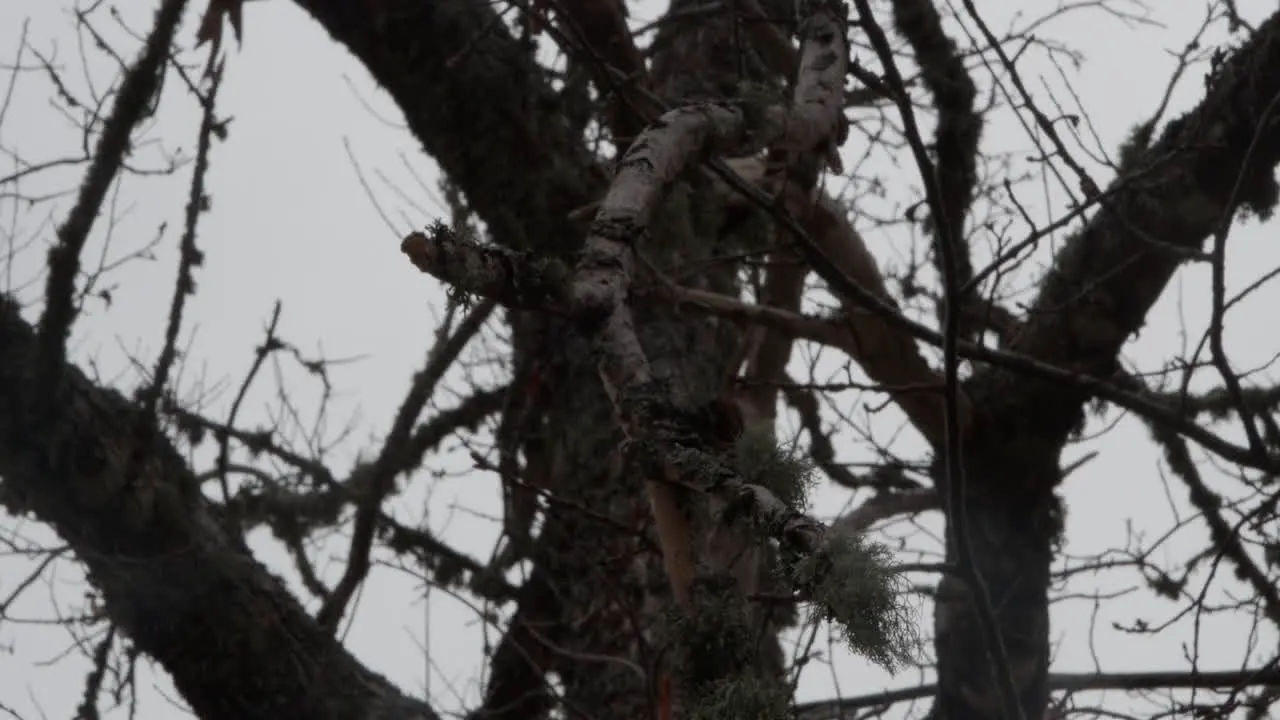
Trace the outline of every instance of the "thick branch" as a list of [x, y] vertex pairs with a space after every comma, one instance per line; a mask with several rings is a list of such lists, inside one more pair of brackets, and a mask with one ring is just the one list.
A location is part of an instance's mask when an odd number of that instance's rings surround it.
[[[871, 379], [885, 388], [919, 431], [938, 448], [944, 439], [944, 408], [941, 395], [942, 379], [921, 354], [912, 333], [905, 328], [874, 257], [850, 222], [844, 209], [824, 192], [814, 195], [789, 182], [782, 190], [786, 211], [804, 234], [794, 233], [802, 244], [817, 252], [841, 282], [831, 283], [831, 289], [841, 300], [846, 313], [841, 323], [844, 327], [822, 343], [842, 348], [859, 364]], [[768, 181], [758, 160], [751, 158], [737, 158], [724, 163], [744, 180], [767, 187]], [[972, 407], [962, 390], [958, 394], [963, 433], [970, 420]], [[728, 200], [741, 202], [748, 199], [720, 178], [717, 188]], [[865, 300], [869, 295], [894, 314], [870, 311]], [[823, 278], [831, 278], [832, 272], [826, 272]]]
[[[848, 316], [846, 349], [872, 380], [884, 386], [920, 433], [936, 448], [943, 446], [945, 434], [942, 375], [929, 365], [911, 336], [888, 318], [863, 309], [858, 299], [836, 286], [833, 290], [841, 299]], [[826, 194], [819, 196], [814, 207], [803, 222], [811, 242], [826, 255], [840, 272], [887, 305], [896, 306], [873, 257], [841, 208]], [[957, 389], [962, 434], [968, 428], [972, 410], [968, 399], [961, 389]]]
[[[410, 233], [402, 243], [402, 250], [419, 269], [458, 290], [498, 301], [506, 307], [568, 313], [571, 277], [565, 264], [531, 254], [483, 245], [460, 238], [447, 227], [437, 224], [422, 232]], [[826, 318], [803, 314], [774, 306], [750, 304], [721, 293], [680, 286], [665, 278], [661, 278], [657, 288], [643, 290], [643, 294], [690, 309], [740, 322], [750, 323], [797, 338], [842, 349], [858, 358], [865, 349], [859, 334], [849, 332], [848, 326], [860, 327], [866, 313], [856, 313], [848, 317]]]
[[[1258, 669], [1223, 671], [1104, 673], [1051, 673], [1048, 677], [1049, 690], [1073, 692], [1104, 690], [1141, 691], [1187, 689], [1193, 688], [1229, 691], [1251, 686], [1272, 686], [1280, 684], [1280, 671], [1273, 666], [1265, 666]], [[936, 686], [922, 685], [913, 687], [854, 697], [800, 704], [797, 708], [800, 720], [840, 720], [865, 717], [864, 711], [869, 708], [887, 707], [893, 704], [928, 698], [937, 692]]]
[[[281, 583], [251, 557], [238, 539], [228, 537], [210, 513], [187, 464], [155, 427], [144, 435], [135, 430], [148, 420], [118, 393], [96, 387], [76, 369], [62, 364], [56, 371], [60, 396], [52, 399], [35, 391], [31, 379], [36, 337], [12, 300], [0, 297], [0, 346], [5, 348], [0, 365], [0, 474], [4, 479], [3, 503], [14, 514], [31, 513], [54, 528], [83, 560], [93, 584], [101, 590], [109, 616], [137, 647], [164, 667], [193, 711], [203, 718], [433, 719], [437, 717], [426, 705], [406, 697], [385, 679], [363, 667], [307, 614]], [[123, 475], [129, 467], [139, 470], [133, 477]]]
[[[809, 2], [803, 31], [802, 60], [793, 108], [769, 107], [747, 113], [743, 108], [707, 103], [670, 111], [638, 139], [621, 161], [618, 174], [600, 209], [574, 275], [570, 290], [572, 311], [593, 337], [603, 380], [619, 397], [622, 420], [636, 441], [654, 440], [659, 465], [710, 468], [717, 464], [698, 451], [675, 447], [656, 427], [663, 423], [647, 413], [680, 402], [658, 387], [635, 331], [628, 302], [635, 262], [633, 246], [668, 187], [693, 161], [718, 147], [739, 145], [745, 140], [801, 152], [822, 148], [834, 155], [842, 125], [841, 100], [848, 57], [842, 7], [831, 3]], [[807, 555], [823, 547], [827, 531], [823, 524], [795, 511], [763, 487], [747, 484], [731, 472], [719, 473], [709, 489], [725, 497], [729, 505], [749, 511], [758, 525], [792, 548]], [[439, 260], [466, 248], [416, 233], [407, 237], [402, 248], [423, 271], [439, 273], [458, 264]], [[477, 267], [473, 289], [501, 293], [519, 278], [515, 267], [503, 259], [489, 259]], [[539, 284], [541, 298], [557, 297]], [[446, 235], [441, 227], [432, 229], [437, 238]], [[664, 478], [666, 470], [658, 469], [652, 475]]]
[[591, 63], [596, 78], [595, 83], [600, 95], [607, 98], [603, 117], [616, 142], [623, 146], [644, 127], [647, 119], [658, 114], [659, 108], [654, 98], [644, 91], [648, 83], [647, 73], [642, 56], [635, 45], [626, 21], [627, 10], [623, 0], [559, 0], [567, 36], [581, 41], [590, 58], [583, 58]]
[[[940, 378], [908, 340], [908, 336], [939, 344], [939, 334], [898, 313], [878, 293], [863, 286], [865, 270], [875, 266], [847, 262], [866, 252], [860, 241], [844, 243], [843, 234], [856, 232], [833, 211], [812, 213], [814, 235], [802, 238], [817, 251], [834, 289], [855, 309], [843, 317], [825, 319], [791, 313], [778, 308], [748, 305], [725, 295], [670, 285], [665, 289], [675, 302], [712, 314], [792, 332], [796, 337], [842, 349], [859, 361], [870, 376], [894, 396], [927, 439], [941, 435]], [[502, 300], [514, 307], [566, 312], [569, 277], [563, 263], [524, 253], [460, 240], [447, 228], [437, 224], [424, 233], [415, 232], [406, 237], [401, 248], [421, 270], [461, 290]], [[1168, 402], [1119, 386], [1116, 382], [1046, 364], [1019, 354], [962, 341], [957, 345], [960, 356], [1036, 381], [1052, 383], [1066, 391], [1094, 395], [1173, 429], [1226, 460], [1270, 472], [1280, 467], [1280, 456], [1259, 457], [1168, 408]], [[969, 427], [973, 404], [964, 392], [957, 392], [963, 429]]]
[[[683, 404], [653, 374], [634, 327], [629, 302], [635, 262], [635, 244], [647, 230], [650, 217], [673, 181], [706, 153], [750, 141], [800, 153], [822, 148], [829, 157], [835, 154], [842, 128], [841, 100], [848, 59], [844, 7], [834, 2], [813, 1], [804, 4], [801, 62], [794, 107], [745, 108], [706, 103], [671, 111], [638, 138], [619, 164], [618, 174], [603, 202], [576, 268], [571, 292], [573, 312], [592, 339], [603, 379], [619, 400], [620, 420], [631, 439], [639, 442], [648, 477], [668, 478], [673, 467], [690, 477], [704, 476], [717, 463], [700, 451], [676, 445], [675, 438], [684, 428], [663, 427], [666, 410]], [[765, 488], [745, 483], [733, 473], [720, 473], [706, 487], [727, 501], [728, 506], [742, 509], [787, 546], [805, 554], [816, 552], [825, 544], [826, 527], [789, 507]], [[664, 554], [671, 552], [664, 538]]]
[[[1276, 190], [1272, 173], [1280, 159], [1280, 126], [1274, 122], [1276, 99], [1280, 94], [1280, 13], [1265, 21], [1253, 36], [1207, 79], [1208, 92], [1198, 107], [1173, 122], [1125, 176], [1116, 180], [1103, 207], [1082, 231], [1060, 250], [1028, 317], [1028, 322], [1011, 347], [1043, 362], [1102, 378], [1114, 373], [1120, 348], [1142, 325], [1147, 314], [1189, 251], [1198, 251], [1222, 219], [1231, 217], [1244, 204], [1263, 211], [1274, 206]], [[1000, 411], [1010, 422], [1030, 420], [1050, 434], [1065, 437], [1076, 421], [1087, 392], [1021, 377], [999, 391], [1008, 401]], [[994, 371], [987, 370], [982, 379], [993, 380]]]
[[490, 675], [483, 705], [468, 716], [470, 720], [522, 720], [544, 718], [554, 701], [545, 674], [553, 664], [554, 654], [544, 639], [559, 640], [560, 601], [544, 569], [535, 569], [521, 588], [517, 597], [518, 605], [504, 635], [490, 657]]
[[507, 307], [515, 309], [564, 310], [567, 304], [570, 270], [564, 263], [532, 253], [479, 244], [455, 233], [441, 223], [435, 223], [424, 232], [411, 233], [402, 240], [401, 251], [422, 271], [445, 282], [460, 291], [490, 298]]
[[498, 16], [498, 5], [470, 0], [373, 0], [365, 3], [346, 0], [294, 0], [339, 42], [350, 50], [403, 111], [410, 130], [440, 166], [441, 171], [465, 194], [468, 206], [481, 219], [497, 242], [508, 247], [536, 247], [557, 252], [571, 250], [579, 240], [568, 213], [590, 201], [605, 179], [588, 171], [596, 165], [582, 142], [556, 114], [557, 101], [534, 57], [512, 36]]

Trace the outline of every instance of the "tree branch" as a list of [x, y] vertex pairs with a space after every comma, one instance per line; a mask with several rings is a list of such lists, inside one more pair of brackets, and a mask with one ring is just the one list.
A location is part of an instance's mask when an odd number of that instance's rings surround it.
[[499, 19], [495, 5], [469, 0], [375, 0], [358, 4], [343, 0], [294, 0], [340, 43], [352, 52], [403, 111], [408, 127], [453, 183], [465, 193], [468, 204], [499, 244], [515, 248], [538, 247], [553, 254], [572, 251], [582, 236], [569, 217], [572, 210], [589, 202], [603, 185], [605, 176], [589, 172], [597, 165], [583, 143], [553, 111], [559, 106], [540, 66]]
[[580, 40], [595, 72], [597, 92], [607, 100], [603, 116], [616, 144], [623, 148], [646, 125], [649, 118], [657, 115], [660, 109], [655, 98], [645, 91], [648, 83], [647, 69], [626, 23], [627, 10], [623, 0], [557, 0], [562, 12], [561, 22], [568, 36]]
[[[870, 266], [851, 265], [860, 275], [851, 275], [837, 243], [821, 237], [831, 231], [837, 237], [854, 231], [844, 223], [829, 229], [823, 224], [842, 222], [833, 213], [815, 213], [813, 217], [827, 217], [814, 226], [816, 238], [805, 233], [803, 241], [820, 251], [826, 272], [823, 279], [834, 279], [836, 291], [857, 307], [842, 318], [825, 319], [791, 313], [778, 308], [748, 305], [725, 295], [670, 285], [666, 288], [675, 301], [705, 312], [795, 333], [797, 337], [845, 350], [906, 409], [927, 439], [942, 433], [940, 379], [906, 337], [910, 336], [939, 344], [939, 334], [894, 311], [881, 296], [863, 286], [861, 273]], [[514, 307], [567, 313], [569, 270], [559, 261], [462, 240], [446, 226], [435, 224], [425, 233], [413, 232], [402, 242], [402, 250], [419, 269], [461, 290], [500, 299]], [[1273, 453], [1262, 457], [1219, 436], [1169, 408], [1160, 398], [1131, 390], [1112, 381], [1047, 364], [1022, 355], [961, 340], [956, 347], [959, 356], [1071, 391], [1103, 398], [1142, 417], [1158, 421], [1225, 459], [1246, 466], [1273, 472], [1280, 468], [1280, 457]], [[961, 393], [960, 414], [966, 425], [974, 404]], [[860, 240], [845, 246], [851, 249], [862, 248]]]
[[[747, 109], [714, 103], [697, 104], [669, 112], [638, 138], [620, 162], [618, 173], [601, 206], [575, 270], [571, 291], [571, 310], [592, 341], [602, 379], [615, 395], [624, 429], [632, 440], [641, 442], [646, 478], [667, 478], [675, 467], [695, 477], [718, 464], [700, 451], [678, 446], [661, 418], [670, 409], [684, 403], [654, 377], [635, 330], [628, 301], [635, 264], [635, 244], [671, 183], [698, 158], [720, 147], [736, 147], [747, 141], [802, 153], [820, 149], [830, 158], [835, 155], [842, 129], [841, 99], [848, 58], [843, 5], [817, 1], [804, 3], [801, 62], [794, 106]], [[747, 510], [758, 525], [806, 556], [822, 549], [827, 529], [820, 523], [792, 509], [765, 488], [745, 483], [732, 473], [715, 473], [706, 488], [722, 497], [728, 506]], [[664, 555], [674, 552], [663, 536]]]
[[317, 614], [317, 622], [331, 631], [335, 630], [349, 602], [369, 572], [373, 536], [383, 502], [393, 487], [394, 481], [404, 464], [403, 458], [418, 416], [449, 368], [487, 320], [496, 306], [494, 301], [486, 299], [470, 311], [452, 334], [432, 347], [425, 367], [416, 376], [398, 411], [376, 461], [366, 469], [370, 478], [365, 482], [366, 492], [358, 501], [347, 564], [342, 577]]
[[[139, 422], [151, 422], [118, 393], [95, 386], [77, 370], [64, 364], [52, 369], [60, 393], [53, 399], [37, 391], [31, 380], [38, 351], [35, 331], [21, 318], [15, 301], [3, 296], [0, 305], [0, 457], [4, 507], [16, 515], [30, 512], [53, 527], [84, 563], [93, 584], [102, 592], [108, 615], [140, 650], [163, 666], [195, 713], [204, 718], [284, 718], [418, 720], [438, 717], [423, 703], [406, 697], [386, 679], [366, 669], [310, 617], [274, 576], [257, 563], [237, 539], [229, 537], [211, 514], [188, 465], [156, 428], [140, 445]], [[124, 476], [128, 467], [137, 467], [137, 475]]]
[[1187, 485], [1192, 505], [1201, 512], [1208, 527], [1211, 540], [1217, 555], [1227, 557], [1235, 566], [1237, 576], [1249, 585], [1260, 602], [1264, 614], [1276, 627], [1280, 629], [1280, 592], [1275, 583], [1250, 555], [1239, 535], [1239, 527], [1232, 527], [1220, 510], [1223, 500], [1208, 487], [1193, 459], [1186, 441], [1180, 436], [1155, 422], [1147, 422], [1149, 431], [1164, 453], [1166, 461], [1172, 472]]
[[[1118, 353], [1128, 338], [1140, 328], [1147, 314], [1189, 252], [1198, 251], [1224, 217], [1232, 217], [1242, 205], [1264, 213], [1275, 205], [1276, 186], [1272, 173], [1280, 158], [1280, 131], [1270, 117], [1280, 89], [1280, 14], [1275, 14], [1208, 77], [1205, 97], [1197, 107], [1169, 124], [1161, 136], [1107, 192], [1101, 208], [1084, 229], [1062, 248], [1045, 278], [1022, 331], [1010, 348], [1038, 361], [1095, 377], [1109, 377], [1116, 371]], [[1050, 436], [1065, 437], [1076, 423], [1089, 389], [1052, 385], [1030, 377], [1018, 377], [1003, 385], [1005, 373], [989, 367], [974, 384], [1001, 385], [993, 410], [1009, 422], [1030, 422]], [[1232, 460], [1267, 464], [1257, 452], [1245, 451]], [[1243, 179], [1241, 192], [1235, 193], [1237, 181]], [[971, 1], [964, 5], [976, 16]]]
[[[938, 115], [934, 141], [936, 152], [936, 181], [938, 185], [941, 215], [930, 219], [929, 226], [935, 241], [934, 259], [940, 273], [944, 271], [942, 264], [943, 251], [938, 245], [945, 236], [951, 238], [955, 251], [953, 271], [958, 285], [967, 286], [975, 275], [972, 261], [964, 240], [964, 229], [977, 178], [976, 165], [983, 120], [974, 110], [976, 87], [952, 41], [944, 32], [940, 15], [932, 0], [893, 0], [895, 26], [911, 45], [925, 85], [933, 96]], [[977, 289], [968, 287], [967, 297], [960, 297], [958, 311], [972, 304]], [[906, 93], [905, 87], [889, 78], [890, 85], [896, 93]], [[971, 327], [961, 333], [969, 337]], [[925, 182], [934, 182], [934, 178], [925, 178]]]
[[131, 147], [132, 133], [145, 114], [152, 98], [159, 88], [171, 45], [186, 5], [186, 0], [165, 0], [157, 13], [154, 27], [139, 58], [126, 72], [111, 112], [105, 119], [102, 132], [75, 204], [57, 233], [58, 241], [50, 251], [44, 311], [39, 324], [40, 352], [37, 362], [41, 367], [59, 368], [65, 357], [65, 343], [75, 316], [74, 287], [80, 267], [80, 255], [101, 210], [101, 206]]
[[[1069, 691], [1114, 690], [1131, 691], [1198, 688], [1202, 689], [1233, 690], [1241, 687], [1280, 684], [1280, 670], [1272, 665], [1257, 669], [1209, 672], [1061, 673], [1049, 673], [1048, 682], [1050, 691]], [[799, 704], [797, 708], [799, 720], [842, 720], [865, 717], [860, 711], [870, 708], [885, 707], [898, 703], [929, 698], [938, 692], [936, 686], [923, 685], [854, 697]]]

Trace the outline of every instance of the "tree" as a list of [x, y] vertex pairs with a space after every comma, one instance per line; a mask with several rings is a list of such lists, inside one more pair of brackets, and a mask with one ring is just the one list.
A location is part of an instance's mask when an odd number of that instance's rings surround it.
[[[0, 302], [0, 500], [13, 519], [31, 516], [52, 528], [86, 571], [105, 627], [79, 716], [94, 717], [112, 658], [146, 656], [162, 667], [200, 718], [435, 718], [438, 712], [359, 663], [334, 635], [383, 548], [412, 562], [432, 583], [503, 607], [504, 634], [491, 654], [479, 717], [840, 717], [928, 694], [934, 718], [1039, 718], [1072, 711], [1066, 690], [1212, 688], [1214, 702], [1173, 696], [1174, 712], [1268, 712], [1278, 683], [1273, 650], [1242, 671], [1069, 676], [1051, 674], [1050, 591], [1063, 540], [1063, 449], [1119, 409], [1144, 423], [1207, 530], [1208, 548], [1165, 570], [1141, 547], [1126, 559], [1158, 593], [1203, 614], [1215, 607], [1187, 587], [1226, 562], [1248, 595], [1234, 610], [1280, 624], [1275, 531], [1279, 396], [1262, 373], [1242, 374], [1225, 341], [1227, 232], [1245, 216], [1268, 219], [1277, 199], [1280, 14], [1250, 25], [1229, 1], [1212, 6], [1201, 33], [1230, 30], [1231, 43], [1206, 51], [1199, 35], [1182, 55], [1171, 88], [1190, 67], [1206, 66], [1203, 96], [1180, 116], [1163, 107], [1139, 121], [1114, 161], [1084, 163], [1081, 118], [1044, 107], [1018, 65], [1034, 31], [1065, 8], [999, 36], [969, 0], [947, 15], [930, 0], [705, 3], [673, 0], [645, 48], [623, 3], [295, 0], [386, 92], [441, 173], [452, 216], [404, 236], [405, 259], [450, 289], [445, 322], [375, 454], [344, 474], [268, 429], [238, 423], [243, 397], [265, 361], [284, 353], [323, 379], [328, 368], [280, 335], [277, 314], [223, 420], [181, 401], [175, 377], [185, 313], [204, 254], [197, 243], [211, 153], [236, 130], [219, 109], [221, 15], [253, 27], [253, 7], [217, 0], [206, 9], [163, 0], [138, 55], [84, 125], [92, 146], [75, 199], [59, 217], [36, 305], [11, 286]], [[134, 387], [91, 377], [68, 351], [68, 336], [89, 302], [110, 302], [84, 252], [149, 118], [174, 83], [197, 98], [202, 112], [164, 340]], [[501, 551], [482, 563], [392, 513], [389, 502], [448, 437], [471, 438], [474, 472], [497, 475], [505, 496]], [[880, 663], [934, 665], [936, 688], [796, 705], [780, 640], [800, 604], [831, 620], [855, 650]], [[896, 179], [920, 192], [891, 222], [922, 230], [930, 265], [884, 274], [858, 220], [868, 199], [834, 192], [836, 178], [859, 179], [850, 137], [907, 163]], [[1212, 279], [1202, 350], [1159, 375], [1125, 366], [1120, 355], [1181, 267], [1205, 265]], [[883, 453], [874, 471], [855, 475], [837, 461], [823, 401], [856, 390], [886, 394], [927, 446], [913, 461]], [[450, 370], [486, 326], [505, 333], [499, 381], [422, 420]], [[929, 566], [897, 565], [867, 531], [875, 523], [941, 509], [945, 555]], [[932, 662], [915, 656], [901, 577], [918, 570], [934, 576]], [[983, 152], [983, 130], [998, 108], [1025, 121], [1038, 156], [1024, 164]], [[831, 524], [804, 509], [814, 472], [875, 495]], [[310, 609], [252, 555], [246, 533], [266, 526], [292, 554]], [[1072, 203], [1045, 221], [1020, 205], [1021, 174], [1033, 167]], [[316, 571], [307, 541], [345, 523], [344, 566], [335, 579]], [[177, 49], [187, 11], [204, 13], [198, 36], [213, 45], [205, 79]], [[803, 351], [836, 352], [848, 383], [793, 377]], [[780, 438], [784, 403], [806, 435], [805, 454]], [[1229, 467], [1234, 497], [1205, 474], [1198, 454]], [[36, 53], [36, 65], [75, 108], [55, 62]], [[30, 203], [19, 183], [41, 168], [23, 165], [0, 183]], [[1020, 307], [1010, 277], [1036, 280]], [[1052, 262], [1042, 273], [1019, 265], [1037, 252]], [[980, 89], [1003, 100], [983, 110]], [[91, 8], [76, 17], [92, 36]]]

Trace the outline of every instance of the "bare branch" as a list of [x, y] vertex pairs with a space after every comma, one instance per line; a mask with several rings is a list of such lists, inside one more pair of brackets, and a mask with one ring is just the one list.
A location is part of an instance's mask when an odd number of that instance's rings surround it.
[[[533, 58], [500, 20], [497, 7], [468, 0], [441, 0], [429, 3], [401, 0], [356, 6], [346, 0], [294, 0], [357, 57], [405, 113], [406, 123], [447, 177], [466, 194], [469, 208], [483, 221], [497, 243], [510, 248], [531, 248], [566, 252], [577, 246], [581, 235], [568, 214], [593, 199], [606, 180], [582, 142], [555, 113], [558, 102]], [[484, 137], [484, 143], [458, 142], [461, 137]], [[461, 56], [485, 59], [481, 62], [454, 61]]]
[[833, 528], [852, 533], [864, 532], [877, 523], [897, 515], [919, 513], [924, 511], [941, 509], [941, 500], [936, 491], [928, 488], [915, 491], [894, 493], [888, 492], [879, 494], [867, 501], [857, 508], [837, 519], [833, 524]]
[[[1274, 685], [1280, 682], [1280, 669], [1271, 666], [1255, 669], [1220, 671], [1107, 673], [1050, 673], [1048, 677], [1049, 689], [1057, 691], [1120, 690], [1129, 691], [1194, 688], [1228, 690], [1255, 685]], [[922, 685], [915, 687], [840, 699], [801, 704], [797, 707], [799, 720], [850, 720], [864, 716], [859, 710], [889, 706], [897, 703], [927, 698], [937, 692], [937, 686]]]
[[[1061, 249], [1012, 348], [1037, 360], [1097, 377], [1109, 377], [1115, 370], [1120, 346], [1136, 331], [1186, 255], [1181, 251], [1198, 251], [1224, 217], [1233, 216], [1242, 205], [1266, 212], [1274, 204], [1275, 182], [1271, 175], [1280, 157], [1280, 135], [1269, 118], [1280, 89], [1280, 15], [1273, 15], [1209, 77], [1206, 95], [1196, 108], [1170, 123], [1162, 135], [1115, 184], [1109, 199], [1083, 230]], [[1025, 376], [1000, 394], [1035, 412], [1029, 415], [1010, 406], [1005, 412], [1033, 419], [1036, 427], [1064, 436], [1075, 423], [1088, 390], [1049, 385]], [[1236, 452], [1236, 460], [1258, 460], [1258, 452]], [[1242, 177], [1245, 183], [1240, 193], [1232, 192]], [[993, 380], [995, 372], [987, 372], [982, 382]]]
[[184, 313], [187, 298], [195, 293], [194, 268], [202, 264], [203, 255], [196, 245], [197, 228], [200, 216], [207, 208], [207, 199], [205, 187], [211, 146], [219, 125], [215, 112], [215, 103], [221, 80], [221, 70], [214, 74], [212, 83], [207, 95], [197, 140], [197, 149], [185, 214], [184, 228], [180, 243], [179, 266], [161, 353], [157, 359], [150, 387], [141, 394], [141, 401], [147, 415], [154, 414], [159, 398], [166, 388], [169, 374], [177, 354], [177, 339]]
[[368, 470], [367, 492], [360, 500], [356, 514], [346, 568], [340, 581], [316, 615], [321, 626], [333, 631], [345, 611], [346, 606], [368, 573], [374, 532], [382, 505], [404, 463], [402, 459], [419, 415], [441, 380], [461, 352], [482, 327], [496, 306], [492, 300], [485, 300], [471, 310], [452, 335], [431, 349], [426, 366], [417, 374], [398, 412], [377, 459]]
[[1208, 527], [1213, 546], [1219, 556], [1224, 556], [1235, 565], [1237, 576], [1247, 582], [1260, 601], [1265, 616], [1280, 629], [1280, 592], [1275, 583], [1249, 554], [1239, 536], [1239, 528], [1231, 525], [1221, 513], [1221, 498], [1209, 489], [1194, 461], [1185, 439], [1156, 423], [1147, 422], [1148, 428], [1152, 436], [1163, 449], [1166, 462], [1173, 473], [1187, 485], [1192, 505], [1201, 512]]
[[[138, 409], [115, 392], [94, 386], [79, 371], [61, 364], [52, 373], [61, 391], [56, 401], [38, 392], [31, 380], [38, 351], [35, 331], [21, 319], [17, 305], [0, 297], [0, 345], [6, 348], [0, 368], [0, 474], [5, 480], [0, 500], [13, 514], [31, 513], [54, 528], [76, 552], [104, 599], [108, 615], [140, 650], [163, 665], [194, 712], [203, 717], [304, 717], [333, 720], [363, 717], [409, 720], [438, 717], [422, 703], [407, 698], [386, 680], [362, 666], [308, 615], [284, 587], [215, 522], [188, 466], [158, 430], [145, 434], [151, 445], [138, 447]], [[124, 476], [136, 453], [146, 458], [135, 477]], [[342, 693], [317, 693], [320, 687], [343, 688]], [[227, 637], [252, 638], [253, 642], [226, 642]]]
[[171, 45], [186, 5], [186, 0], [165, 0], [157, 13], [154, 27], [139, 58], [126, 73], [111, 113], [105, 120], [94, 156], [81, 187], [76, 203], [59, 229], [57, 244], [50, 250], [44, 312], [39, 324], [41, 353], [37, 363], [42, 367], [57, 368], [63, 363], [65, 343], [74, 319], [74, 287], [80, 267], [80, 255], [98, 216], [107, 193], [131, 148], [130, 136], [146, 113], [152, 97], [158, 90]]

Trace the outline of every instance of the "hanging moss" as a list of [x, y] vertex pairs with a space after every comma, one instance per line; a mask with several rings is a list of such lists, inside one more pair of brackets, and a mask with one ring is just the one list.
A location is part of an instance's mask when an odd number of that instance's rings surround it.
[[[786, 584], [797, 589], [801, 598], [811, 601], [823, 617], [838, 624], [850, 648], [891, 671], [910, 660], [918, 643], [912, 616], [901, 600], [899, 576], [895, 574], [890, 550], [856, 535], [831, 533], [825, 546], [817, 553], [788, 557], [784, 546], [781, 566]], [[762, 707], [770, 707], [768, 682], [761, 688], [744, 686], [745, 679], [721, 686], [716, 683], [745, 674], [733, 672], [734, 667], [743, 667], [753, 656], [745, 602], [735, 591], [707, 589], [693, 615], [681, 615], [673, 625], [681, 675], [689, 676], [694, 698], [702, 698], [714, 712], [728, 712], [726, 703], [760, 702]], [[763, 486], [791, 508], [801, 512], [814, 481], [814, 470], [804, 457], [777, 444], [768, 426], [747, 428], [722, 461], [690, 465], [707, 485], [715, 485], [717, 475], [733, 471], [745, 483]], [[752, 714], [740, 708], [732, 713], [705, 717], [775, 717]], [[742, 518], [729, 506], [719, 521], [739, 522]]]
[[675, 611], [670, 619], [671, 641], [671, 670], [685, 692], [690, 718], [710, 720], [725, 718], [740, 718], [752, 720], [783, 720], [790, 717], [790, 691], [779, 677], [765, 677], [754, 671], [759, 647], [758, 631], [752, 627], [750, 610], [747, 600], [738, 592], [733, 578], [723, 573], [701, 576], [695, 585], [693, 606], [684, 611]]
[[857, 535], [833, 533], [827, 544], [820, 552], [785, 563], [792, 580], [815, 605], [824, 618], [837, 624], [851, 650], [891, 671], [911, 660], [919, 641], [914, 622], [900, 598], [900, 578], [894, 573], [890, 551], [882, 545], [871, 543]]
[[805, 457], [787, 448], [780, 447], [774, 438], [772, 430], [765, 424], [746, 429], [735, 444], [733, 450], [733, 462], [741, 477], [747, 483], [766, 487], [785, 504], [800, 512], [807, 503], [808, 493], [816, 482], [812, 465]]
[[675, 611], [670, 623], [672, 642], [672, 669], [692, 698], [700, 696], [722, 679], [740, 674], [754, 660], [753, 643], [754, 635], [751, 628], [745, 600], [735, 589], [729, 577], [703, 578], [695, 584], [693, 607]]
[[730, 680], [724, 680], [717, 683], [691, 706], [689, 715], [692, 720], [722, 720], [726, 718], [745, 720], [781, 720], [792, 716], [790, 698], [782, 683], [764, 681], [748, 676]]

